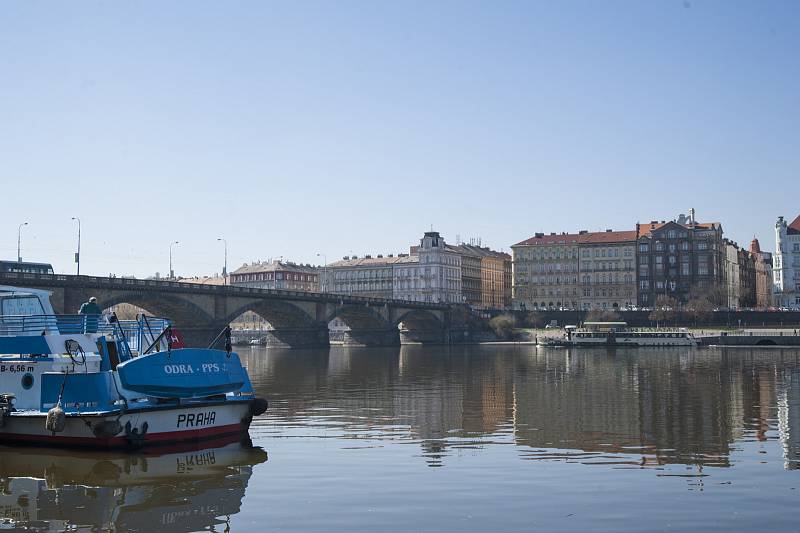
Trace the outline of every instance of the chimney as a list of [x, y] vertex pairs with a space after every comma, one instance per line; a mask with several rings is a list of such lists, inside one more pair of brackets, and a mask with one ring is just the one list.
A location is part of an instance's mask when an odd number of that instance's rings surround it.
[[694, 225], [696, 221], [695, 220], [695, 210], [694, 208], [690, 208], [689, 211], [689, 221], [691, 225]]

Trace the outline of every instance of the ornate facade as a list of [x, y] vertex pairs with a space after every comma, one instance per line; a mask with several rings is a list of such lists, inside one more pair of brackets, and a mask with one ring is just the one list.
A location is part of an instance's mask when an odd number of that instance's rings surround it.
[[514, 307], [518, 309], [578, 309], [580, 298], [578, 276], [579, 261], [578, 234], [537, 233], [532, 237], [512, 246], [513, 264], [513, 293]]
[[782, 215], [775, 224], [776, 237], [776, 248], [773, 265], [773, 274], [774, 278], [773, 291], [775, 304], [781, 308], [800, 309], [800, 215], [788, 224]]
[[230, 285], [235, 285], [256, 288], [271, 289], [294, 290], [310, 292], [320, 292], [320, 269], [312, 266], [280, 261], [271, 261], [246, 264], [230, 274]]
[[636, 303], [636, 258], [635, 254], [637, 237], [636, 231], [607, 231], [603, 232], [579, 234], [580, 262], [579, 266], [580, 296], [580, 309], [599, 309], [614, 310], [634, 307]]
[[750, 247], [750, 253], [753, 257], [754, 261], [755, 275], [755, 289], [756, 307], [760, 309], [766, 309], [770, 308], [774, 305], [772, 297], [773, 290], [772, 255], [768, 252], [761, 252], [759, 241], [754, 237]]
[[705, 293], [711, 295], [717, 305], [725, 305], [727, 296], [724, 272], [725, 248], [722, 238], [722, 227], [718, 222], [706, 223], [695, 222], [693, 209], [688, 217], [681, 214], [676, 221], [653, 221], [648, 224], [637, 224], [638, 239], [637, 243], [637, 264], [638, 304], [642, 307], [653, 307], [658, 296], [664, 295], [673, 297], [681, 303], [687, 303], [691, 293]]

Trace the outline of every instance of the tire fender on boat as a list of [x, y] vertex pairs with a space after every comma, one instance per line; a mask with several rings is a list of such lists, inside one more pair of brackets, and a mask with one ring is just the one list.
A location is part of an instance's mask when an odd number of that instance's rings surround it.
[[263, 414], [268, 408], [268, 402], [265, 398], [256, 397], [251, 404], [250, 409], [251, 416], [257, 416]]

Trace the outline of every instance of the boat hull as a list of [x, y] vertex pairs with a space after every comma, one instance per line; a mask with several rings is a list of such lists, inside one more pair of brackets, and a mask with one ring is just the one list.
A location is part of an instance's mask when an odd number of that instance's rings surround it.
[[106, 449], [138, 448], [194, 442], [247, 433], [252, 416], [252, 401], [230, 401], [210, 402], [189, 406], [182, 405], [146, 408], [119, 413], [68, 414], [63, 432], [53, 433], [45, 429], [46, 413], [32, 412], [15, 412], [6, 417], [4, 425], [0, 430], [0, 444], [31, 444], [64, 447], [88, 447]]

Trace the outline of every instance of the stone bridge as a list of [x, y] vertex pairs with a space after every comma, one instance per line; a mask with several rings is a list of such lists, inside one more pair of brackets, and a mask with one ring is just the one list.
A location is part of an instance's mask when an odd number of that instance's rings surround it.
[[396, 345], [403, 342], [438, 343], [464, 342], [468, 335], [465, 318], [468, 314], [462, 306], [361, 297], [334, 294], [224, 286], [213, 286], [169, 281], [83, 276], [16, 273], [0, 273], [0, 284], [52, 290], [51, 302], [57, 314], [74, 314], [89, 297], [95, 296], [101, 308], [105, 309], [123, 303], [133, 304], [156, 316], [169, 318], [175, 327], [181, 330], [189, 346], [206, 346], [226, 326], [246, 311], [257, 313], [273, 326], [267, 335], [268, 344], [297, 348], [324, 347], [329, 345], [328, 323], [337, 316], [351, 328], [345, 340], [346, 344], [371, 346]]

